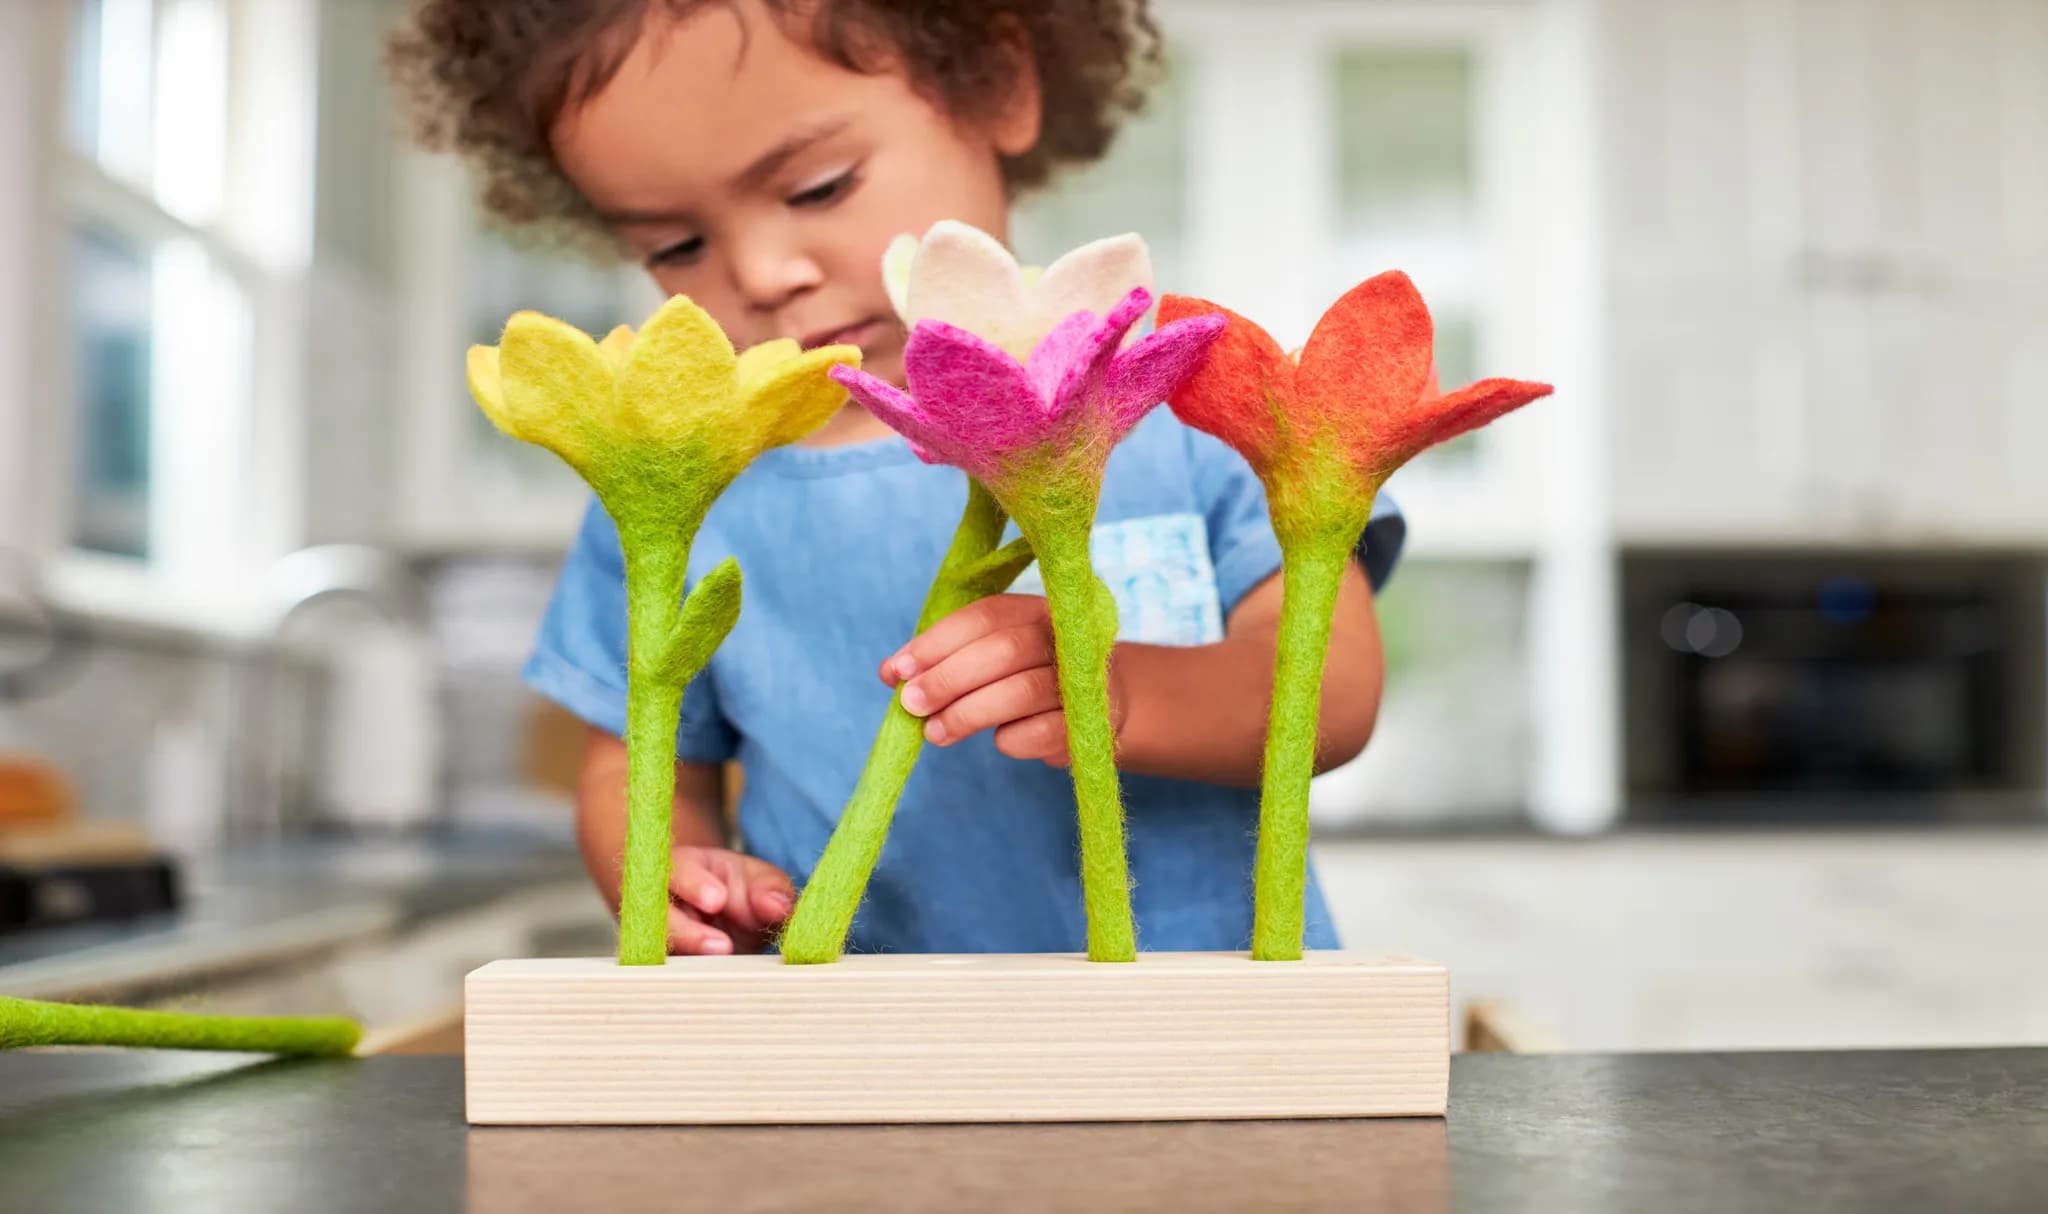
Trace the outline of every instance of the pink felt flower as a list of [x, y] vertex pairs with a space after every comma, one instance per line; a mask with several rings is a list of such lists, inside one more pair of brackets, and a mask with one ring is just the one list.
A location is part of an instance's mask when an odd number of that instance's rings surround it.
[[916, 324], [904, 353], [906, 391], [854, 368], [838, 367], [831, 373], [865, 408], [906, 437], [922, 460], [960, 467], [1007, 500], [1021, 477], [1090, 475], [1098, 483], [1110, 449], [1196, 369], [1226, 325], [1223, 316], [1200, 316], [1170, 324], [1120, 351], [1123, 338], [1151, 305], [1151, 294], [1142, 287], [1131, 290], [1105, 317], [1079, 310], [1055, 325], [1022, 363], [996, 345], [961, 328], [927, 319]]

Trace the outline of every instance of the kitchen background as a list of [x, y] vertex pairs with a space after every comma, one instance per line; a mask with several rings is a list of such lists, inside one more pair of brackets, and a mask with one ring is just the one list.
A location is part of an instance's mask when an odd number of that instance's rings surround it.
[[[1316, 782], [1317, 851], [1346, 943], [1446, 961], [1458, 999], [1502, 999], [1544, 1038], [1582, 1049], [2048, 1041], [2048, 906], [2048, 320], [2048, 0], [1158, 1], [1170, 73], [1107, 162], [1026, 205], [1018, 243], [1035, 260], [1116, 229], [1147, 234], [1165, 287], [1229, 300], [1294, 345], [1339, 290], [1388, 265], [1409, 269], [1435, 309], [1444, 382], [1503, 373], [1555, 381], [1557, 398], [1424, 458], [1391, 485], [1411, 522], [1405, 560], [1380, 601], [1390, 671], [1380, 729], [1364, 757]], [[68, 804], [102, 851], [156, 875], [116, 888], [20, 895], [0, 921], [0, 991], [358, 1012], [377, 1024], [430, 1023], [457, 999], [462, 970], [494, 956], [608, 948], [606, 918], [573, 859], [566, 791], [578, 738], [515, 677], [582, 502], [578, 483], [548, 456], [498, 437], [464, 393], [460, 352], [527, 306], [601, 330], [651, 306], [641, 276], [522, 249], [481, 228], [459, 168], [408, 151], [378, 61], [398, 0], [0, 0], [0, 756], [0, 866], [54, 872], [41, 832], [8, 848], [8, 825]], [[183, 912], [54, 927], [92, 903], [154, 905], [170, 869]]]

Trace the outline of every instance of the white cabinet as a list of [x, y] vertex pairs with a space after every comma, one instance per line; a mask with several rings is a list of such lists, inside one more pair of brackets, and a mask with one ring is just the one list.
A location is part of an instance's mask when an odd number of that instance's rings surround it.
[[2035, 0], [1748, 0], [1721, 6], [1677, 0], [1609, 0], [1602, 9], [1613, 384], [1616, 530], [1624, 540], [2041, 542], [2048, 539], [2048, 354], [2048, 7]]

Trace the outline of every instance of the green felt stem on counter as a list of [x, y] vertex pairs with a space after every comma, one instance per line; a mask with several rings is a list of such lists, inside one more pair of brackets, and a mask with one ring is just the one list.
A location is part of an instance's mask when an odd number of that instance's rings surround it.
[[1054, 632], [1059, 687], [1068, 734], [1070, 769], [1076, 796], [1081, 872], [1090, 961], [1106, 962], [1134, 961], [1136, 954], [1122, 805], [1108, 695], [1108, 664], [1119, 624], [1114, 598], [1091, 566], [1089, 527], [1067, 525], [1055, 509], [1046, 520], [1020, 521], [1037, 552]]
[[682, 593], [696, 520], [691, 518], [680, 543], [672, 536], [643, 536], [622, 525], [629, 637], [626, 742], [628, 754], [627, 793], [628, 832], [621, 871], [619, 961], [621, 965], [660, 965], [666, 963], [675, 775], [675, 743], [684, 691], [733, 627], [740, 609], [741, 575], [730, 558], [704, 577], [685, 602]]
[[1336, 601], [1356, 531], [1343, 531], [1306, 540], [1283, 539], [1283, 598], [1276, 645], [1274, 682], [1264, 757], [1259, 829], [1255, 856], [1253, 960], [1300, 960], [1304, 931], [1304, 904], [1309, 833], [1308, 802], [1316, 755], [1323, 675]]
[[299, 1056], [334, 1056], [350, 1054], [361, 1036], [361, 1025], [343, 1018], [287, 1018], [220, 1016], [47, 1002], [0, 996], [0, 1050], [51, 1045], [99, 1046], [239, 1052]]
[[[924, 721], [901, 707], [900, 693], [891, 699], [857, 786], [805, 887], [778, 944], [788, 964], [826, 964], [837, 960], [884, 844], [894, 812], [924, 745]], [[1029, 546], [1021, 540], [998, 548], [1008, 518], [994, 497], [978, 482], [969, 477], [968, 501], [950, 547], [930, 588], [917, 625], [918, 632], [979, 599], [1006, 589], [1032, 558]]]

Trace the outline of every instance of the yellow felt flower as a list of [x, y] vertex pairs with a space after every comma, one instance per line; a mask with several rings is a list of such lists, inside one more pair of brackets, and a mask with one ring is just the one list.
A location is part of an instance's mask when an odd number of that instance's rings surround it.
[[846, 392], [827, 375], [832, 366], [859, 366], [859, 348], [839, 345], [804, 352], [793, 340], [770, 341], [738, 354], [715, 321], [687, 297], [675, 296], [662, 305], [638, 332], [620, 325], [600, 342], [564, 322], [527, 310], [509, 319], [499, 346], [473, 346], [468, 353], [468, 381], [475, 400], [496, 425], [511, 437], [546, 447], [571, 464], [603, 497], [626, 487], [674, 488], [680, 483], [717, 492], [765, 449], [798, 441], [825, 423], [846, 400]]

